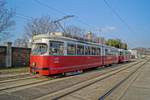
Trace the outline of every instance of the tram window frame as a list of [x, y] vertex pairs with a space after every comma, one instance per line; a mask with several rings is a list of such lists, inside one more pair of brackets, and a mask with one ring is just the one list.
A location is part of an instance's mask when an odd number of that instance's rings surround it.
[[[64, 42], [60, 41], [49, 41], [49, 55], [57, 56], [64, 55]], [[53, 46], [52, 48], [52, 43], [55, 43]], [[56, 44], [57, 42], [57, 46]], [[59, 44], [59, 45], [58, 46], [58, 44]], [[60, 44], [61, 44], [61, 45], [60, 46]]]
[[77, 55], [84, 55], [84, 45], [80, 44], [77, 44], [77, 49], [76, 47], [77, 53]]
[[111, 50], [109, 48], [105, 48], [105, 55], [109, 56], [110, 54], [111, 56]]
[[[76, 55], [76, 50], [77, 48], [76, 48], [76, 44], [73, 44], [73, 43], [67, 43], [67, 55]], [[72, 47], [74, 47], [74, 51], [71, 51], [71, 52], [69, 51], [69, 46], [71, 46], [72, 45]], [[70, 48], [70, 49], [73, 49], [73, 48]], [[73, 46], [73, 45], [75, 45]], [[69, 52], [68, 52], [69, 51]]]

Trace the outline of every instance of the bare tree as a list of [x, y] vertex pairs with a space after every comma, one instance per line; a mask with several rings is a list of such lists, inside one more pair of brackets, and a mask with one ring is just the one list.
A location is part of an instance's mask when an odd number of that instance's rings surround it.
[[[25, 42], [26, 45], [25, 46], [27, 46], [31, 43], [29, 43], [33, 35], [44, 34], [50, 33], [51, 32], [55, 32], [59, 30], [59, 26], [58, 28], [57, 26], [54, 22], [54, 20], [52, 20], [49, 16], [44, 16], [37, 18], [33, 18], [32, 20], [28, 21], [24, 28], [24, 33], [22, 39], [22, 40], [16, 40], [16, 42], [18, 41], [18, 43], [22, 43], [20, 45], [23, 43], [21, 41]], [[21, 45], [23, 46], [25, 45]]]
[[85, 32], [85, 30], [80, 28], [80, 27], [75, 26], [71, 25], [66, 27], [65, 26], [65, 31], [68, 32], [66, 33], [74, 36], [78, 36], [83, 37]]
[[39, 18], [35, 18], [31, 20], [28, 22], [27, 23], [25, 27], [24, 26], [25, 32], [25, 34], [24, 34], [27, 39], [29, 39], [33, 36], [31, 35], [40, 34], [46, 34], [50, 32], [54, 32], [58, 30], [58, 28], [55, 24], [53, 20], [48, 16], [43, 16]]
[[6, 2], [4, 0], [0, 0], [0, 42], [1, 42], [7, 38], [9, 37], [9, 32], [8, 32], [12, 25], [13, 26], [15, 23], [12, 18], [13, 18], [14, 14], [14, 13], [10, 8], [10, 10], [6, 8]]
[[27, 48], [28, 46], [28, 44], [26, 40], [24, 39], [19, 38], [14, 41], [14, 46], [19, 47], [23, 47]]
[[[43, 16], [39, 18], [35, 18], [31, 20], [28, 22], [27, 23], [24, 28], [25, 30], [24, 37], [23, 35], [23, 40], [27, 40], [24, 42], [29, 42], [29, 41], [33, 35], [40, 34], [48, 34], [46, 33], [61, 31], [60, 27], [56, 24], [55, 25], [55, 21], [53, 20], [48, 16]], [[84, 37], [84, 30], [79, 27], [71, 25], [71, 26], [64, 27], [64, 29], [66, 33], [71, 35], [76, 36]]]

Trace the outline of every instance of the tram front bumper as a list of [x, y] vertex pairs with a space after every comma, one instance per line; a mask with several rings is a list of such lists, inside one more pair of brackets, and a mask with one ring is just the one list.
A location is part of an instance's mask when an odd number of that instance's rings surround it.
[[30, 72], [36, 74], [45, 75], [49, 75], [50, 73], [49, 68], [45, 68], [35, 67], [30, 67]]

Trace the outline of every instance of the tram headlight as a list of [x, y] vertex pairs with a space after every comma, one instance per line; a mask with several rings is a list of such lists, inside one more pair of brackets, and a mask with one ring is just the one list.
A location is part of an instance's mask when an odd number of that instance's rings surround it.
[[36, 65], [36, 63], [34, 61], [32, 64], [32, 67], [35, 67]]

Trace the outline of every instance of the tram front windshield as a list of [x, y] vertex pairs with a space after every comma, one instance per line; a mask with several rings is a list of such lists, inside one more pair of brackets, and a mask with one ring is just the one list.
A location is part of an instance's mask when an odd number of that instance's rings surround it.
[[46, 53], [48, 49], [48, 48], [47, 44], [43, 43], [34, 43], [32, 46], [32, 54], [35, 55], [41, 55]]

